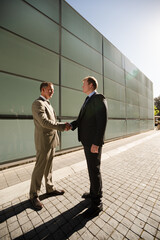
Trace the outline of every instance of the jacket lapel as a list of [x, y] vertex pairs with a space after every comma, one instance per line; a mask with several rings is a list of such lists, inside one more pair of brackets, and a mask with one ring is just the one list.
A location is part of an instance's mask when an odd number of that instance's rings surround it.
[[89, 98], [85, 106], [81, 108], [79, 116], [80, 120], [82, 118], [86, 110], [87, 106], [87, 105], [93, 98], [97, 93], [96, 92], [90, 97]]

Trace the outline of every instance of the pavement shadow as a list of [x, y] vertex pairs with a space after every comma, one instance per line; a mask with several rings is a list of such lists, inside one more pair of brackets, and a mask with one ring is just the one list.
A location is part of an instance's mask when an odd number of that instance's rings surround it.
[[[31, 209], [38, 212], [39, 211], [41, 210], [35, 210], [32, 205], [30, 201], [31, 200], [25, 200], [25, 201], [18, 203], [1, 211], [0, 212], [0, 223], [2, 223], [8, 219], [14, 216], [19, 214], [27, 209]], [[39, 197], [41, 201], [45, 199], [51, 197], [46, 194], [41, 194], [43, 195], [39, 195], [41, 196]]]
[[2, 223], [8, 219], [14, 216], [19, 214], [28, 208], [33, 209], [32, 205], [30, 201], [31, 200], [27, 200], [22, 202], [21, 202], [11, 206], [1, 211], [0, 212], [0, 223]]
[[[92, 219], [92, 218], [88, 219], [83, 217], [83, 210], [87, 208], [89, 206], [90, 200], [83, 200], [72, 208], [62, 213], [56, 217], [38, 226], [24, 234], [14, 239], [30, 239], [35, 238], [37, 234], [40, 238], [50, 240], [50, 239], [55, 240], [53, 239], [60, 240], [65, 240], [69, 238], [72, 234], [83, 228], [88, 221]], [[25, 209], [30, 208], [32, 209], [32, 206], [29, 200], [25, 201], [17, 204], [6, 209], [2, 211], [0, 211], [0, 223], [1, 223], [14, 216], [24, 211]], [[46, 198], [45, 194], [41, 196], [41, 200]]]

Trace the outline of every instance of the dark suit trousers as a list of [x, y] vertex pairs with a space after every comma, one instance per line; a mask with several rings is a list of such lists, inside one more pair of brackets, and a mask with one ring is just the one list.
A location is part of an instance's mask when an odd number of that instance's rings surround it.
[[88, 146], [84, 146], [84, 150], [86, 158], [88, 169], [89, 176], [90, 182], [90, 188], [91, 200], [93, 205], [98, 205], [101, 203], [102, 193], [102, 181], [101, 174], [100, 170], [101, 158], [102, 147], [99, 147], [99, 152], [97, 153], [91, 153], [90, 148], [92, 148]]

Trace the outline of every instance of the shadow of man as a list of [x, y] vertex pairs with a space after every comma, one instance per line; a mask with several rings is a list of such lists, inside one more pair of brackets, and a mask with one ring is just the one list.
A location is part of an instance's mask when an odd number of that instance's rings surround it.
[[[83, 228], [88, 221], [92, 219], [92, 218], [86, 219], [83, 214], [83, 210], [87, 208], [90, 204], [90, 200], [84, 200], [79, 203], [70, 209], [62, 213], [56, 217], [38, 226], [31, 230], [16, 238], [14, 239], [30, 239], [36, 237], [37, 235], [42, 239], [63, 240], [67, 239], [74, 233]], [[4, 210], [0, 212], [0, 223], [1, 223], [14, 216], [19, 214], [29, 208], [33, 209], [31, 204], [29, 200], [26, 200], [26, 201], [19, 203]], [[39, 196], [41, 200], [48, 198], [44, 193], [43, 195]]]

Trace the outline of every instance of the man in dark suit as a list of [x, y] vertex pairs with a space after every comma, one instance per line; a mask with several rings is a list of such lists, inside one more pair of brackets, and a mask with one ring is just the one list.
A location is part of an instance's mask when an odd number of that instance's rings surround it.
[[100, 168], [102, 147], [107, 121], [107, 103], [105, 98], [102, 94], [98, 94], [96, 90], [98, 86], [97, 80], [93, 77], [88, 76], [83, 81], [83, 92], [87, 94], [88, 96], [85, 101], [81, 109], [78, 117], [76, 121], [71, 122], [71, 129], [74, 130], [78, 127], [78, 140], [82, 142], [84, 149], [85, 154], [88, 168], [90, 183], [90, 192], [82, 194], [82, 198], [91, 198], [91, 205], [84, 214], [86, 218], [87, 217], [99, 215], [99, 212], [103, 210], [102, 199], [101, 201], [102, 195], [102, 182]]
[[50, 104], [49, 100], [52, 96], [54, 92], [54, 88], [53, 83], [49, 82], [43, 82], [40, 86], [40, 90], [41, 94], [39, 98], [33, 102], [32, 107], [32, 111], [35, 127], [35, 132], [34, 137], [35, 135], [36, 159], [36, 163], [32, 175], [29, 196], [30, 194], [30, 199], [34, 208], [38, 210], [42, 209], [43, 205], [39, 199], [38, 195], [39, 195], [42, 179], [44, 174], [46, 193], [49, 195], [60, 195], [64, 193], [64, 190], [57, 190], [53, 183], [52, 176], [52, 172], [53, 158], [55, 153], [55, 149], [59, 142], [59, 138], [56, 130], [62, 131], [67, 130], [67, 123], [57, 122], [54, 110]]

